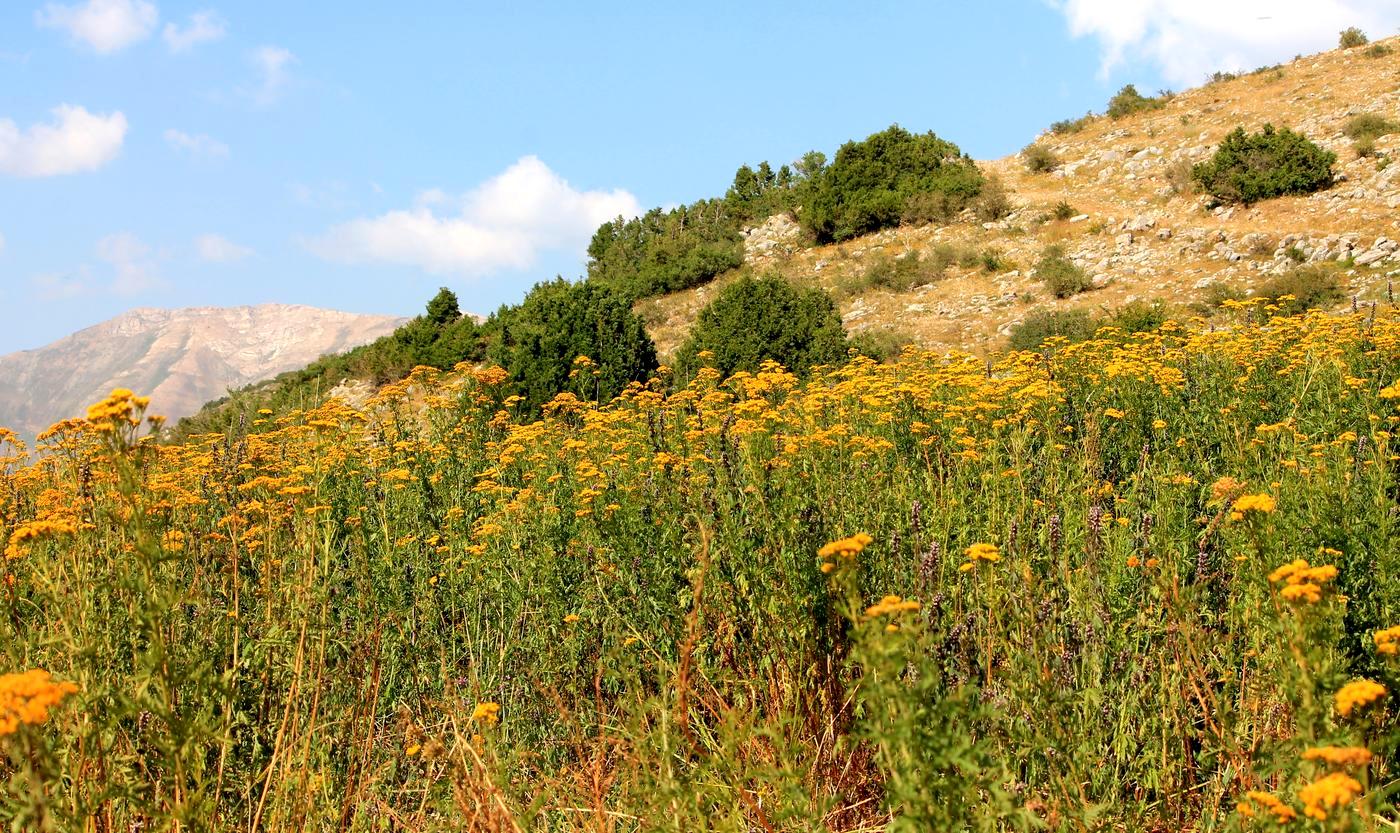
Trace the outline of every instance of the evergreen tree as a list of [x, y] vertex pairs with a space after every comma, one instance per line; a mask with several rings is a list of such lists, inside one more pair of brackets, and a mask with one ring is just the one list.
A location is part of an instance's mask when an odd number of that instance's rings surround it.
[[[845, 360], [849, 346], [836, 305], [822, 289], [798, 289], [778, 275], [756, 278], [746, 276], [727, 287], [699, 316], [689, 338], [678, 352], [675, 369], [681, 378], [689, 378], [703, 365], [713, 366], [726, 376], [741, 370], [756, 372], [765, 360], [773, 360], [804, 377], [815, 364], [839, 364]], [[707, 352], [711, 355], [702, 361], [701, 352]]]
[[[630, 382], [647, 380], [658, 366], [655, 348], [640, 319], [632, 311], [628, 302], [604, 285], [589, 281], [575, 283], [558, 278], [537, 284], [518, 307], [502, 309], [489, 324], [496, 334], [488, 351], [488, 358], [509, 372], [518, 393], [524, 397], [527, 408], [537, 408], [561, 392], [572, 391], [583, 398], [604, 402], [613, 398]], [[570, 377], [579, 356], [587, 356], [591, 364]]]

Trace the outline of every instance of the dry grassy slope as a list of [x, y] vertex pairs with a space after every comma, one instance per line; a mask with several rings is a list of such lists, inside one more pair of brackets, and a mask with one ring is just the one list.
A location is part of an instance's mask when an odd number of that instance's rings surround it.
[[[1249, 289], [1286, 265], [1278, 245], [1288, 234], [1303, 238], [1298, 245], [1322, 259], [1336, 259], [1351, 241], [1353, 257], [1369, 251], [1379, 237], [1400, 238], [1400, 134], [1381, 138], [1376, 145], [1397, 163], [1379, 171], [1375, 159], [1357, 159], [1342, 126], [1354, 115], [1369, 111], [1400, 121], [1400, 39], [1390, 39], [1391, 55], [1370, 58], [1362, 48], [1302, 57], [1274, 70], [1181, 92], [1162, 109], [1118, 120], [1097, 117], [1079, 134], [1039, 137], [1064, 163], [1054, 174], [1028, 174], [1019, 154], [978, 164], [1003, 178], [1016, 210], [1005, 220], [988, 226], [969, 220], [946, 227], [901, 227], [838, 245], [804, 249], [794, 241], [768, 252], [749, 251], [751, 264], [777, 270], [796, 282], [822, 286], [836, 297], [850, 332], [880, 327], [906, 334], [922, 345], [982, 352], [1002, 346], [1010, 327], [1040, 308], [1114, 308], [1135, 299], [1161, 299], [1174, 304], [1190, 303], [1213, 281]], [[1237, 126], [1255, 130], [1267, 122], [1294, 128], [1337, 153], [1342, 181], [1326, 192], [1211, 213], [1199, 195], [1174, 195], [1166, 177], [1173, 164], [1205, 160], [1222, 137]], [[865, 269], [873, 252], [925, 251], [940, 243], [997, 248], [1011, 261], [1010, 271], [994, 274], [953, 267], [944, 280], [906, 292], [869, 291], [853, 293], [843, 288]], [[704, 287], [642, 302], [639, 309], [664, 355], [677, 346], [697, 313], [733, 275]], [[1031, 273], [1041, 249], [1058, 242], [1104, 286], [1071, 299], [1054, 300]], [[1390, 276], [1400, 274], [1400, 255], [1346, 271], [1352, 294], [1364, 299], [1384, 296]], [[1063, 200], [1089, 218], [1075, 222], [1042, 220], [1050, 208]]]

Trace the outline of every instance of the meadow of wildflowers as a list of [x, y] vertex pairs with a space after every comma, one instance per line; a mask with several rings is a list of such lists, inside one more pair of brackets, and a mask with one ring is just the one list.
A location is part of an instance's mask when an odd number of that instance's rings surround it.
[[531, 420], [500, 369], [419, 370], [357, 411], [335, 400], [307, 412], [250, 414], [242, 430], [163, 446], [151, 440], [144, 400], [124, 390], [44, 434], [34, 450], [0, 437], [0, 781], [0, 820], [11, 829], [107, 831], [763, 830], [1395, 830], [1400, 669], [1400, 461], [1391, 444], [1400, 416], [1400, 315], [1261, 317], [1215, 333], [1177, 325], [992, 360], [909, 351], [890, 365], [859, 359], [801, 382], [778, 366], [721, 380], [712, 372], [675, 391], [665, 375], [604, 404], [562, 394]]

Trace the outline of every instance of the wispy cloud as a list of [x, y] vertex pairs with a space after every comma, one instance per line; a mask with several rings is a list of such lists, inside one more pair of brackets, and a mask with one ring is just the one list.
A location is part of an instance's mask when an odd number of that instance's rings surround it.
[[114, 159], [120, 153], [127, 129], [127, 120], [120, 111], [105, 115], [91, 113], [82, 107], [62, 105], [53, 110], [54, 120], [49, 123], [35, 124], [22, 131], [12, 120], [0, 119], [0, 173], [23, 177], [42, 177], [69, 174], [95, 170]]
[[113, 54], [149, 37], [157, 25], [159, 16], [156, 6], [145, 0], [88, 0], [88, 2], [70, 5], [49, 2], [35, 13], [35, 22], [38, 27], [65, 30], [72, 41], [84, 44], [99, 54]]
[[1186, 86], [1199, 84], [1208, 73], [1218, 70], [1237, 71], [1286, 60], [1296, 54], [1313, 52], [1335, 46], [1340, 29], [1357, 25], [1377, 36], [1391, 35], [1400, 23], [1400, 3], [1391, 0], [1145, 0], [1047, 0], [1064, 14], [1074, 37], [1090, 36], [1099, 41], [1102, 53], [1102, 76], [1134, 59], [1154, 64], [1172, 85]]
[[247, 258], [254, 253], [252, 249], [237, 244], [218, 234], [210, 233], [198, 236], [195, 241], [196, 250], [201, 260], [216, 263], [225, 263], [234, 262]]
[[163, 27], [162, 37], [171, 53], [184, 53], [190, 51], [199, 44], [216, 41], [224, 37], [227, 32], [227, 21], [214, 10], [202, 10], [192, 14], [184, 27], [170, 21]]
[[150, 247], [132, 233], [124, 232], [105, 236], [98, 241], [96, 249], [97, 258], [112, 268], [114, 275], [109, 285], [111, 292], [120, 295], [132, 295], [162, 286], [163, 282], [157, 273], [156, 260]]
[[257, 76], [256, 83], [239, 91], [257, 106], [268, 106], [281, 98], [288, 88], [292, 79], [290, 68], [297, 60], [294, 54], [285, 48], [273, 46], [263, 46], [253, 51], [248, 58]]
[[640, 211], [637, 199], [625, 190], [579, 191], [535, 156], [526, 156], [498, 175], [458, 198], [437, 189], [422, 192], [413, 207], [339, 224], [309, 243], [310, 250], [327, 260], [355, 264], [380, 262], [410, 265], [435, 274], [483, 275], [500, 270], [517, 270], [529, 267], [543, 251], [560, 250], [582, 253], [591, 235], [602, 222], [617, 216], [634, 216]]
[[174, 150], [187, 154], [192, 157], [204, 159], [219, 159], [228, 157], [230, 151], [227, 145], [205, 134], [191, 134], [172, 128], [164, 131], [164, 137], [168, 145]]

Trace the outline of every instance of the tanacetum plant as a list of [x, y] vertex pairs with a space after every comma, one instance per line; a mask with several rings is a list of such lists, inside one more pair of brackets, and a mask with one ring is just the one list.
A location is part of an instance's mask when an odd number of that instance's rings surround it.
[[300, 410], [244, 412], [229, 432], [160, 445], [140, 396], [117, 390], [82, 419], [53, 425], [32, 449], [0, 432], [0, 651], [7, 733], [0, 737], [0, 822], [17, 831], [358, 831], [1386, 830], [1395, 823], [1400, 525], [1395, 432], [1400, 420], [1400, 318], [1383, 312], [1338, 317], [1262, 315], [1210, 333], [1171, 323], [1148, 334], [1102, 329], [1095, 338], [992, 359], [908, 350], [889, 365], [859, 359], [800, 378], [773, 363], [728, 377], [704, 366], [681, 388], [662, 375], [603, 404], [569, 393], [531, 410], [501, 368], [418, 369], [356, 409], [334, 398]]

